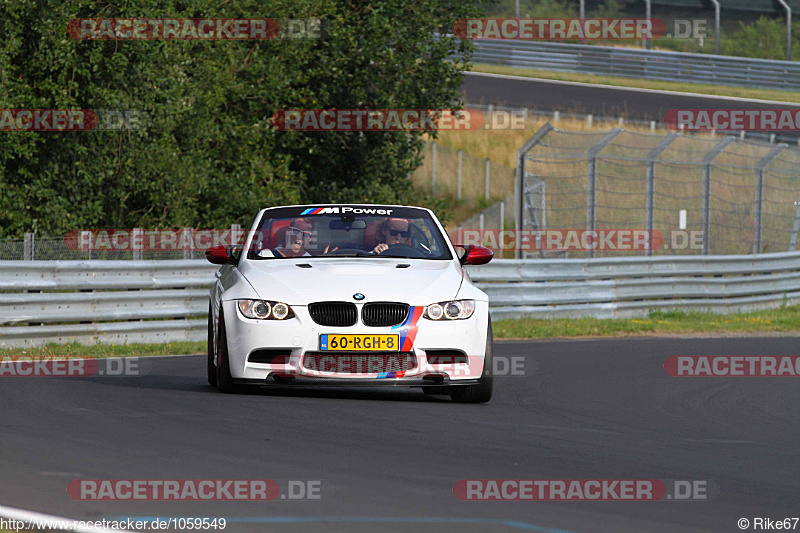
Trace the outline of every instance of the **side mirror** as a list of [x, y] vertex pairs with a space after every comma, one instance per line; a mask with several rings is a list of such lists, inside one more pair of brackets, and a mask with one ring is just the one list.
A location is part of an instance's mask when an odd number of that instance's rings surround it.
[[493, 257], [493, 253], [491, 249], [482, 246], [472, 245], [454, 245], [454, 246], [459, 254], [459, 260], [461, 264], [480, 265], [490, 262]]
[[234, 257], [229, 252], [229, 247], [225, 245], [220, 245], [207, 249], [205, 253], [206, 258], [210, 263], [222, 265], [234, 263]]

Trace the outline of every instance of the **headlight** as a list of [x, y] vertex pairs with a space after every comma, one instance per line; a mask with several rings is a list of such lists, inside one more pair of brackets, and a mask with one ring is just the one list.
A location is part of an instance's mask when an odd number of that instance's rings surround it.
[[259, 300], [238, 300], [238, 307], [241, 313], [246, 317], [251, 319], [270, 320], [283, 320], [295, 316], [290, 307], [284, 303]]
[[435, 303], [426, 307], [424, 317], [431, 320], [440, 320], [444, 319], [448, 320], [467, 319], [473, 315], [475, 308], [475, 300], [458, 300], [452, 301]]

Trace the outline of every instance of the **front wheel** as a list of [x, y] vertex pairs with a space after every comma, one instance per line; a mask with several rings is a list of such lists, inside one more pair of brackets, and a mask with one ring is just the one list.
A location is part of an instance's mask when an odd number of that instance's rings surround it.
[[230, 366], [228, 354], [227, 338], [223, 314], [220, 308], [217, 332], [217, 341], [216, 346], [217, 358], [216, 375], [217, 379], [216, 384], [219, 391], [223, 393], [236, 393], [238, 389], [234, 383], [230, 371]]
[[490, 317], [488, 325], [485, 357], [483, 371], [478, 384], [462, 386], [451, 386], [450, 391], [450, 396], [452, 401], [460, 403], [485, 403], [491, 400], [493, 389], [493, 377], [492, 373], [493, 363], [493, 333], [491, 319]]
[[212, 309], [211, 302], [209, 305], [208, 319], [207, 348], [207, 375], [208, 383], [213, 386], [216, 386], [217, 380], [216, 364], [214, 358], [215, 349], [213, 340], [214, 340]]

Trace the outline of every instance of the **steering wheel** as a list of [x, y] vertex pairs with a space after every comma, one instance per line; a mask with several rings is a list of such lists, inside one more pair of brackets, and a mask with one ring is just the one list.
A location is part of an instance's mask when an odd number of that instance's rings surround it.
[[[391, 257], [395, 255], [406, 256], [410, 258], [424, 258], [426, 254], [425, 254], [411, 246], [402, 243], [398, 243], [389, 246], [389, 247], [376, 255]], [[391, 251], [393, 253], [386, 253]]]
[[363, 253], [363, 250], [359, 248], [337, 247], [337, 249], [330, 251], [325, 255], [335, 255], [354, 254]]

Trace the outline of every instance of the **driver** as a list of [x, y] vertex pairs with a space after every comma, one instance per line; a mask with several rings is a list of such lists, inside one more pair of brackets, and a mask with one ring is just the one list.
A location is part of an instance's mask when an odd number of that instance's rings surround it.
[[410, 221], [404, 218], [395, 218], [389, 217], [384, 220], [379, 227], [376, 235], [382, 238], [383, 242], [377, 244], [373, 250], [373, 254], [379, 254], [388, 249], [390, 246], [398, 244], [409, 244], [409, 238], [411, 234], [411, 226]]

